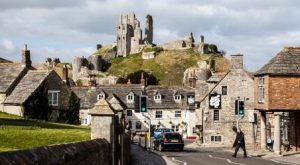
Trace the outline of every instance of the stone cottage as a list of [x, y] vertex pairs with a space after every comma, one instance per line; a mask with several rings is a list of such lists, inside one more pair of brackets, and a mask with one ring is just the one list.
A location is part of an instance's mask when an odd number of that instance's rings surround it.
[[300, 150], [300, 73], [300, 47], [286, 47], [255, 73], [254, 90], [254, 103], [255, 109], [259, 111], [261, 118], [261, 148], [262, 150], [266, 149], [266, 138], [271, 137], [274, 141], [274, 145], [273, 149], [276, 154], [279, 154], [283, 151], [296, 150]]
[[24, 50], [22, 52], [22, 63], [10, 63], [0, 64], [0, 68], [3, 72], [0, 73], [0, 102], [1, 104], [0, 111], [12, 114], [27, 117], [55, 121], [61, 121], [76, 122], [78, 119], [79, 101], [77, 97], [70, 88], [57, 74], [54, 70], [37, 69], [31, 65], [30, 52], [25, 44]]
[[[227, 147], [232, 146], [236, 134], [232, 131], [232, 127], [237, 125], [237, 121], [239, 121], [239, 126], [245, 134], [246, 144], [250, 144], [254, 145], [255, 143], [254, 135], [256, 135], [256, 122], [254, 118], [254, 110], [253, 103], [254, 99], [253, 92], [253, 78], [243, 67], [243, 55], [231, 55], [231, 67], [228, 72], [224, 73], [213, 74], [206, 82], [200, 83], [201, 86], [197, 88], [196, 92], [199, 97], [200, 103], [200, 107], [196, 111], [196, 119], [197, 117], [196, 125], [199, 130], [199, 134], [204, 146], [208, 145], [211, 146], [225, 146]], [[237, 107], [237, 102], [243, 102], [245, 111], [243, 116], [239, 115]]]

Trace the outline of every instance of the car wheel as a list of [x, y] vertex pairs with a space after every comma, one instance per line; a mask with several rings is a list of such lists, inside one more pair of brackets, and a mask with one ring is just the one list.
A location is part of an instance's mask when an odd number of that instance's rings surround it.
[[179, 151], [182, 152], [183, 150], [183, 148], [180, 148]]
[[163, 150], [163, 148], [161, 144], [159, 144], [158, 149], [161, 153]]

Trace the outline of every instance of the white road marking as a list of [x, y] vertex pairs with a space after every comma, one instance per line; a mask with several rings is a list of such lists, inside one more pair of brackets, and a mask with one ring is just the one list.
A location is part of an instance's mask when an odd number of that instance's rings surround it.
[[229, 159], [220, 157], [215, 157], [211, 155], [208, 156], [211, 158], [224, 160], [231, 164], [242, 165], [247, 165], [245, 164], [235, 162], [233, 162]]
[[187, 165], [187, 162], [182, 161], [178, 160], [177, 160], [173, 157], [172, 156], [172, 160], [176, 162], [183, 163], [183, 165]]

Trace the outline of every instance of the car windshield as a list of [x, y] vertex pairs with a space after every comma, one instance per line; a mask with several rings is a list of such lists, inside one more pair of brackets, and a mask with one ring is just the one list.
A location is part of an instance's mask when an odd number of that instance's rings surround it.
[[170, 134], [165, 134], [165, 138], [170, 139], [181, 139], [181, 135], [180, 134], [172, 133], [168, 133]]

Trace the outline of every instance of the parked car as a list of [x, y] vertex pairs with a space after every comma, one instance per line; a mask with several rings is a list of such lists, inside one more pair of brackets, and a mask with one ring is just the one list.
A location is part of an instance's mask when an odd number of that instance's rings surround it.
[[162, 133], [167, 132], [173, 132], [173, 130], [168, 128], [161, 128], [154, 130], [153, 134], [153, 138], [158, 138], [156, 137]]
[[184, 146], [184, 142], [181, 135], [179, 133], [169, 132], [166, 132], [159, 134], [155, 140], [154, 138], [153, 145], [154, 150], [159, 150], [160, 152], [165, 150], [168, 149], [176, 149], [180, 151], [183, 151]]

